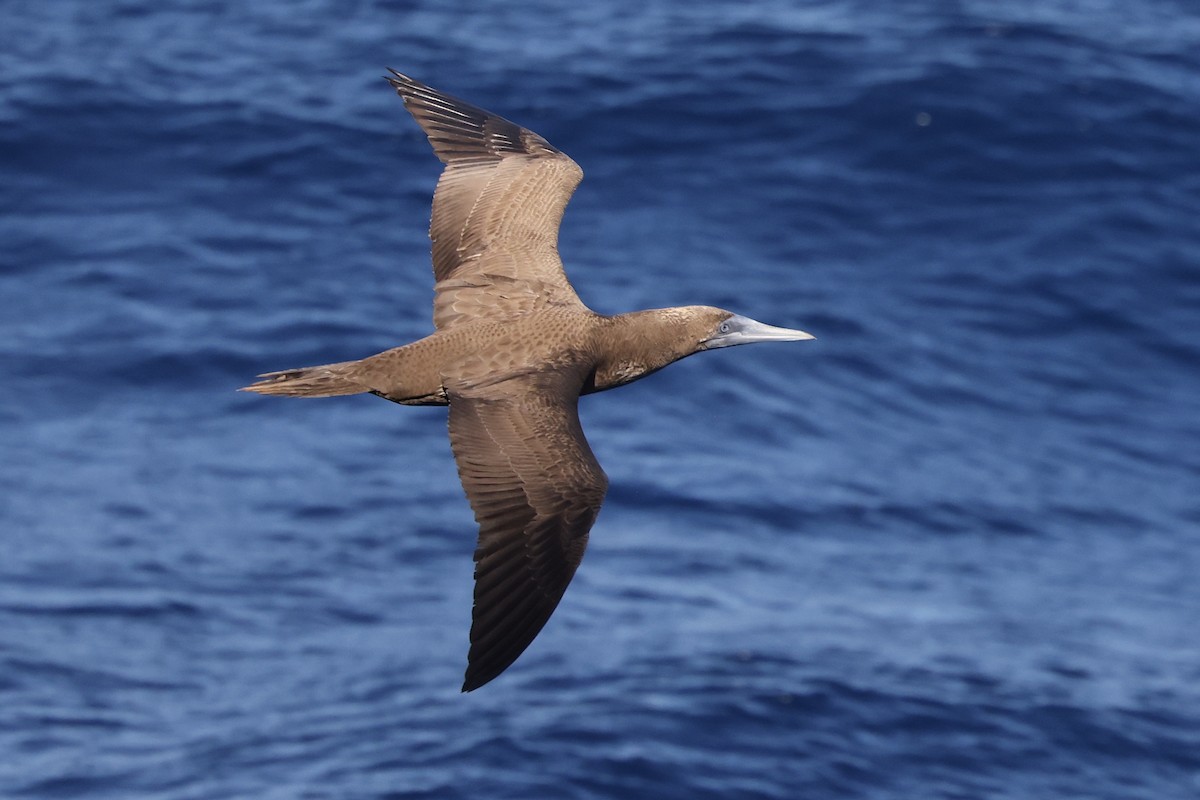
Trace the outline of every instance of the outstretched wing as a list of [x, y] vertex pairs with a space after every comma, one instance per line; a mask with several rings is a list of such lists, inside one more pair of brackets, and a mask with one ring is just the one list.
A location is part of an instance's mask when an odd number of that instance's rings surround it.
[[435, 286], [434, 323], [440, 329], [471, 319], [502, 319], [523, 314], [547, 304], [581, 304], [565, 275], [557, 249], [558, 230], [566, 205], [583, 176], [578, 165], [539, 136], [496, 115], [435, 90], [393, 70], [389, 80], [427, 136], [438, 158], [446, 164], [434, 195], [430, 229]]
[[475, 589], [468, 663], [463, 690], [471, 691], [498, 676], [527, 648], [553, 613], [583, 556], [589, 533], [607, 491], [607, 479], [583, 435], [577, 411], [578, 392], [560, 391], [551, 378], [536, 376], [513, 379], [488, 388], [486, 397], [471, 392], [450, 394], [449, 433], [460, 476], [480, 529], [475, 558]]

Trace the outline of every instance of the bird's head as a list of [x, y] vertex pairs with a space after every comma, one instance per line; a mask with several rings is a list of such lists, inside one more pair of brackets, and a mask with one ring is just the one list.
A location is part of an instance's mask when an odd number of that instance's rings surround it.
[[585, 392], [600, 391], [629, 383], [657, 371], [669, 364], [701, 351], [755, 342], [778, 341], [795, 341], [816, 338], [806, 332], [767, 325], [722, 309], [706, 306], [687, 306], [640, 311], [608, 318], [610, 324], [603, 329], [607, 332], [599, 347], [601, 358]]
[[718, 308], [701, 306], [687, 308], [692, 319], [690, 327], [699, 335], [698, 350], [708, 350], [737, 345], [760, 342], [808, 340], [816, 337], [804, 331], [773, 326]]

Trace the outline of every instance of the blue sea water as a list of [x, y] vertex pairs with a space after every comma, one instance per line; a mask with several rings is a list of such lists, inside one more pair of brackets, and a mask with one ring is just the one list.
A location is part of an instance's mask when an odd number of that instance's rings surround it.
[[[1200, 796], [1200, 7], [1189, 0], [983, 0], [517, 3], [6, 0], [0, 47], [0, 797], [25, 798], [940, 798], [1194, 798]], [[579, 294], [599, 312], [703, 302], [817, 334], [817, 341], [706, 353], [630, 387], [583, 400], [584, 427], [613, 484], [582, 568], [549, 626], [507, 674], [473, 694], [459, 694], [469, 624], [474, 527], [450, 457], [442, 410], [401, 408], [369, 396], [293, 402], [234, 393], [257, 372], [361, 357], [428, 333], [431, 290], [425, 222], [439, 163], [381, 75], [389, 65], [534, 128], [581, 163], [587, 176], [566, 215], [560, 246]]]

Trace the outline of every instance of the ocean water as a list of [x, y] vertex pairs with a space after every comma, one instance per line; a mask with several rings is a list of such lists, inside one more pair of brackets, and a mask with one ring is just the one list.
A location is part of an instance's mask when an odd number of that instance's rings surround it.
[[[1200, 7], [1186, 0], [984, 0], [522, 3], [6, 0], [0, 51], [0, 798], [237, 798], [1092, 798], [1178, 800], [1200, 797]], [[613, 484], [582, 567], [555, 616], [524, 656], [493, 684], [463, 696], [474, 534], [438, 409], [405, 409], [368, 396], [294, 402], [235, 393], [258, 372], [366, 356], [430, 331], [427, 207], [440, 165], [381, 74], [389, 65], [531, 127], [579, 161], [587, 176], [566, 214], [560, 246], [578, 293], [599, 312], [702, 302], [817, 334], [817, 341], [701, 354], [633, 386], [583, 400], [584, 427]]]

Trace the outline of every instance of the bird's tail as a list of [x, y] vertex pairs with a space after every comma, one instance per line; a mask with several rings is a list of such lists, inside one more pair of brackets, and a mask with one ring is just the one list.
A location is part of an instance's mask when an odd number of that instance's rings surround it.
[[238, 390], [267, 395], [297, 397], [323, 397], [358, 394], [370, 391], [369, 387], [353, 380], [354, 368], [359, 362], [351, 361], [319, 366], [266, 373], [258, 376], [261, 380]]

